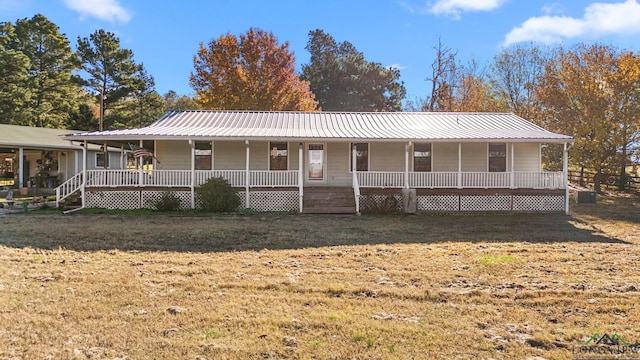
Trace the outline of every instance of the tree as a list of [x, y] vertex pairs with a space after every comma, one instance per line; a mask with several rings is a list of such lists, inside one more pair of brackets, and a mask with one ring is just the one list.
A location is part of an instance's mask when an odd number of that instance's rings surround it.
[[459, 84], [459, 73], [458, 75], [459, 66], [456, 60], [457, 52], [452, 51], [451, 49], [443, 45], [440, 38], [436, 47], [433, 48], [436, 50], [436, 57], [431, 66], [432, 70], [431, 78], [425, 79], [431, 83], [431, 91], [423, 106], [422, 111], [452, 111], [454, 94]]
[[[9, 23], [3, 23], [0, 27], [4, 38], [2, 59], [4, 71], [9, 72], [7, 79], [9, 84], [10, 93], [14, 93], [15, 99], [11, 99], [12, 105], [17, 109], [11, 118], [18, 124], [45, 127], [64, 127], [69, 118], [69, 114], [76, 110], [80, 102], [78, 96], [80, 92], [80, 86], [73, 73], [78, 67], [78, 63], [71, 49], [68, 39], [59, 32], [59, 27], [39, 13], [30, 19], [21, 19], [17, 21], [15, 27]], [[16, 54], [20, 54], [28, 59], [27, 64], [22, 57]], [[16, 84], [21, 84], [20, 88], [16, 89]], [[16, 83], [17, 78], [23, 79]]]
[[622, 190], [627, 182], [627, 166], [631, 164], [631, 156], [637, 151], [640, 138], [640, 56], [629, 51], [621, 53], [617, 59], [617, 66], [616, 71], [611, 73], [610, 78], [606, 80], [606, 92], [611, 96], [610, 111], [612, 117], [617, 123], [613, 135], [613, 140], [617, 147], [617, 159], [614, 161], [620, 170], [619, 174], [620, 178], [619, 185], [619, 189]]
[[164, 111], [175, 110], [195, 110], [199, 109], [197, 102], [192, 98], [186, 95], [180, 96], [173, 90], [170, 90], [162, 96], [164, 105]]
[[[91, 34], [89, 38], [78, 38], [78, 53], [83, 69], [88, 76], [85, 80], [85, 85], [88, 91], [95, 97], [99, 107], [99, 119], [98, 130], [103, 130], [105, 123], [105, 118], [109, 116], [109, 111], [122, 105], [120, 101], [136, 100], [136, 94], [152, 91], [153, 81], [147, 81], [143, 65], [135, 62], [131, 50], [121, 48], [119, 39], [112, 33], [100, 29]], [[128, 126], [124, 121], [115, 121], [112, 113], [111, 124], [122, 126]]]
[[289, 50], [289, 43], [279, 44], [275, 36], [260, 29], [251, 28], [246, 34], [241, 34], [239, 38], [231, 34], [227, 34], [209, 42], [207, 48], [202, 42], [194, 59], [195, 70], [190, 75], [190, 84], [196, 92], [196, 101], [203, 109], [250, 110], [281, 110], [312, 111], [317, 109], [317, 104], [307, 82], [301, 80], [295, 72], [294, 55]]
[[532, 45], [503, 49], [493, 60], [488, 75], [489, 83], [498, 101], [505, 105], [510, 111], [522, 117], [540, 123], [539, 112], [540, 107], [538, 103], [536, 90], [539, 86], [539, 82], [545, 71], [545, 66], [549, 60], [549, 54], [538, 47]]
[[595, 190], [600, 192], [600, 184], [604, 170], [611, 168], [617, 158], [622, 143], [616, 135], [628, 128], [623, 124], [632, 121], [637, 122], [637, 117], [633, 118], [633, 114], [626, 113], [624, 107], [637, 91], [638, 78], [632, 79], [631, 86], [619, 83], [630, 73], [619, 74], [619, 53], [609, 46], [580, 44], [569, 51], [561, 50], [547, 65], [538, 91], [545, 117], [549, 121], [547, 127], [551, 130], [568, 132], [574, 136], [575, 140], [571, 158], [573, 163], [583, 169], [593, 169], [599, 175], [594, 178]]
[[162, 98], [154, 89], [154, 79], [145, 72], [143, 68], [135, 76], [143, 82], [143, 86], [131, 92], [127, 97], [122, 99], [113, 105], [111, 112], [105, 115], [104, 121], [107, 126], [113, 128], [138, 127], [149, 125], [160, 117], [164, 111], [164, 106]]
[[402, 102], [406, 94], [405, 86], [400, 80], [400, 73], [398, 69], [384, 67], [378, 63], [366, 61], [363, 54], [348, 42], [336, 43], [334, 38], [319, 28], [309, 32], [309, 40], [305, 48], [311, 53], [310, 63], [302, 66], [302, 78], [310, 82], [311, 89], [315, 95], [322, 110], [327, 111], [400, 111]]

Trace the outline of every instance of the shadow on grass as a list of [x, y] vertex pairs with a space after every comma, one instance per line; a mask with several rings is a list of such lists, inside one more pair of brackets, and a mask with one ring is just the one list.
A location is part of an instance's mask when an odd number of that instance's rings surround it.
[[304, 215], [260, 214], [253, 215], [183, 216], [152, 215], [136, 216], [112, 215], [38, 215], [0, 216], [0, 245], [15, 248], [64, 249], [80, 251], [98, 251], [103, 250], [177, 252], [217, 252], [295, 249], [354, 245], [403, 244], [419, 243], [423, 244], [453, 242], [499, 242], [556, 243], [567, 242], [590, 243], [629, 243], [598, 231], [597, 220], [584, 220], [582, 216], [568, 216], [560, 214], [476, 215], [463, 216], [397, 215]]

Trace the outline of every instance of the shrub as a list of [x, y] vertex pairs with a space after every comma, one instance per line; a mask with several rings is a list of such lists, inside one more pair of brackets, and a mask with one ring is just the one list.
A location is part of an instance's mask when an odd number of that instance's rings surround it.
[[219, 177], [217, 178], [211, 178], [196, 190], [196, 194], [199, 206], [199, 209], [210, 212], [231, 212], [236, 210], [240, 206], [241, 201], [236, 191], [225, 179]]
[[156, 200], [153, 204], [158, 211], [176, 211], [180, 209], [181, 202], [178, 196], [171, 192], [164, 192], [160, 198]]

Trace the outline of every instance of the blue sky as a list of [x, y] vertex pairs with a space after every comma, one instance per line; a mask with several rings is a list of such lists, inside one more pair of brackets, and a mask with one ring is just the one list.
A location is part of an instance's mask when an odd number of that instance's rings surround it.
[[177, 0], [0, 0], [0, 21], [12, 22], [41, 13], [57, 24], [75, 49], [78, 36], [85, 37], [100, 28], [113, 32], [120, 38], [122, 47], [132, 49], [136, 62], [142, 62], [147, 70], [155, 79], [157, 92], [163, 94], [172, 89], [181, 95], [194, 95], [188, 80], [193, 67], [193, 57], [200, 45], [227, 33], [238, 35], [253, 27], [273, 32], [281, 43], [288, 42], [296, 57], [297, 70], [310, 59], [305, 48], [309, 31], [319, 27], [339, 41], [349, 41], [371, 61], [399, 68], [410, 99], [427, 96], [429, 84], [425, 81], [435, 54], [434, 47], [440, 38], [444, 45], [458, 52], [458, 59], [464, 63], [474, 58], [482, 67], [489, 63], [502, 47], [527, 42], [570, 45], [576, 42], [598, 42], [637, 52], [640, 48], [640, 5], [637, 0], [562, 0], [554, 1], [522, 0], [408, 0], [371, 1], [355, 0], [215, 0], [203, 1]]

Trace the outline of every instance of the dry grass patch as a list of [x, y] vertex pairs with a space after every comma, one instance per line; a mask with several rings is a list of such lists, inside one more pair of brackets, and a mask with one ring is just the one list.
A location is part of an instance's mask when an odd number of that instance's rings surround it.
[[639, 342], [640, 314], [638, 304], [640, 285], [638, 239], [640, 224], [637, 199], [605, 198], [598, 204], [574, 204], [572, 216], [554, 215], [483, 216], [312, 216], [288, 215], [217, 216], [207, 217], [82, 215], [16, 215], [0, 217], [0, 356], [9, 359], [51, 358], [102, 359], [186, 358], [191, 359], [343, 359], [472, 358], [519, 359], [536, 356], [548, 359], [572, 359], [571, 347], [587, 340], [593, 333], [616, 333], [631, 343]]

